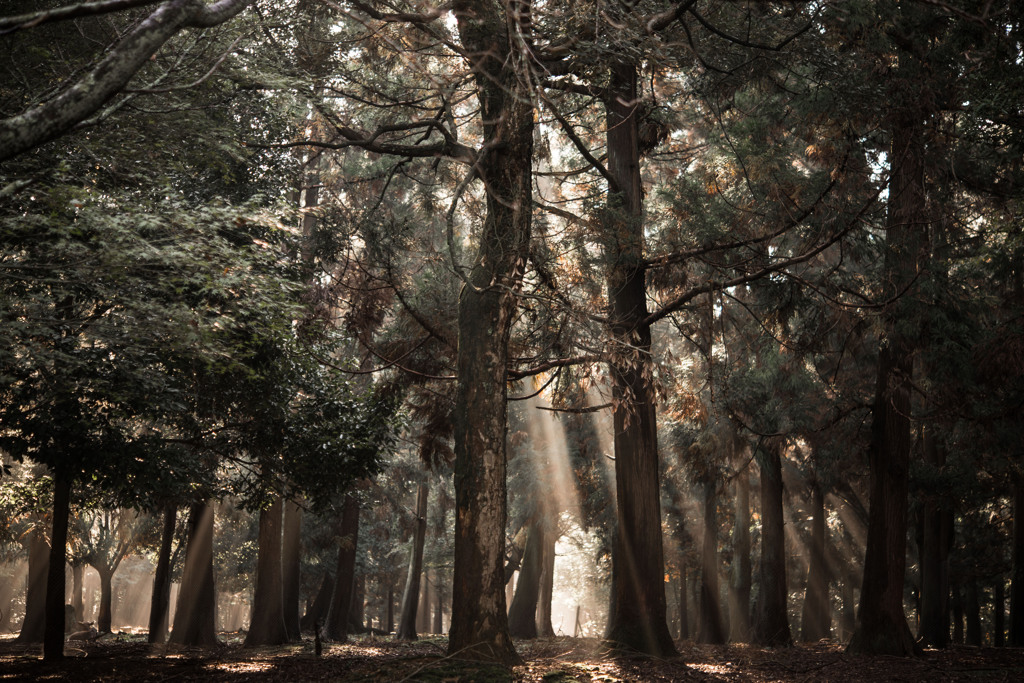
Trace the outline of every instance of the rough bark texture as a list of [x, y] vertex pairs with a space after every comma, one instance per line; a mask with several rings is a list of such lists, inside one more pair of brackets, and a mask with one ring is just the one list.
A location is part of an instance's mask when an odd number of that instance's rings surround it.
[[50, 547], [42, 530], [37, 527], [30, 534], [28, 545], [28, 574], [26, 578], [26, 589], [25, 614], [20, 632], [16, 642], [23, 643], [38, 643], [43, 641], [45, 627], [46, 601]]
[[761, 494], [762, 529], [758, 608], [754, 626], [754, 642], [773, 647], [792, 645], [792, 638], [788, 621], [783, 499], [783, 488], [781, 464], [781, 450], [785, 444], [772, 443], [766, 447], [761, 464], [760, 490]]
[[154, 579], [149, 624], [148, 643], [162, 643], [167, 639], [171, 583], [171, 555], [173, 540], [177, 519], [177, 506], [169, 505], [164, 512], [163, 526], [161, 536], [161, 542]]
[[903, 598], [906, 561], [907, 515], [910, 452], [912, 443], [910, 422], [914, 343], [902, 330], [907, 324], [897, 309], [906, 308], [907, 290], [917, 276], [927, 206], [923, 186], [923, 136], [920, 113], [908, 112], [894, 124], [890, 158], [889, 206], [884, 268], [886, 297], [902, 296], [884, 312], [885, 335], [880, 349], [869, 461], [871, 481], [868, 532], [857, 626], [848, 648], [851, 653], [909, 656], [917, 651], [905, 616]]
[[426, 520], [428, 500], [428, 487], [426, 483], [422, 483], [418, 486], [416, 509], [417, 522], [412, 543], [405, 587], [403, 593], [402, 603], [399, 623], [396, 637], [401, 640], [417, 640], [416, 620], [418, 609], [418, 602], [422, 570], [422, 563], [426, 530]]
[[[54, 483], [53, 518], [49, 559], [47, 570], [45, 605], [45, 625], [43, 643], [43, 659], [47, 661], [57, 661], [64, 657], [66, 574], [66, 554], [70, 505], [71, 481], [59, 472], [54, 472]], [[109, 583], [108, 585], [108, 606], [109, 604]]]
[[114, 572], [109, 570], [105, 567], [94, 567], [97, 571], [100, 581], [100, 601], [98, 610], [96, 628], [101, 633], [112, 633], [112, 579]]
[[424, 570], [422, 577], [418, 599], [417, 613], [416, 618], [416, 628], [418, 632], [426, 634], [430, 632], [430, 583], [428, 573]]
[[556, 536], [552, 527], [548, 527], [544, 537], [540, 604], [538, 608], [538, 636], [543, 637], [554, 637], [555, 633], [552, 624], [552, 608], [554, 577]]
[[[935, 494], [926, 492], [921, 511], [923, 528], [921, 554], [921, 601], [919, 639], [922, 645], [937, 648], [945, 648], [949, 643], [949, 621], [948, 596], [949, 592], [948, 561], [950, 549], [947, 519], [950, 515], [949, 507]], [[926, 433], [924, 440], [924, 453], [927, 464], [937, 471], [943, 467], [945, 458], [943, 449], [939, 448], [932, 436]]]
[[737, 475], [735, 482], [734, 517], [730, 594], [730, 627], [729, 640], [733, 642], [748, 642], [750, 635], [749, 621], [750, 613], [750, 600], [752, 585], [751, 542], [750, 533], [750, 470], [746, 468]]
[[809, 548], [809, 562], [804, 602], [802, 610], [801, 639], [805, 642], [813, 642], [829, 637], [831, 630], [831, 611], [829, 603], [829, 575], [825, 554], [826, 534], [824, 497], [819, 485], [815, 481], [811, 486], [810, 498], [811, 510], [813, 516]]
[[536, 614], [540, 595], [540, 581], [543, 568], [544, 525], [542, 520], [536, 520], [531, 523], [523, 558], [523, 563], [508, 616], [510, 635], [519, 638], [537, 638]]
[[289, 641], [284, 619], [283, 598], [283, 581], [281, 560], [283, 515], [284, 504], [279, 496], [270, 506], [260, 512], [256, 577], [250, 624], [244, 643], [248, 647], [264, 645], [278, 645]]
[[704, 521], [700, 591], [700, 624], [697, 641], [701, 643], [714, 644], [722, 644], [726, 640], [720, 601], [720, 591], [718, 551], [718, 539], [717, 498], [716, 481], [703, 483], [703, 505]]
[[169, 643], [184, 646], [211, 647], [217, 645], [216, 628], [216, 596], [213, 572], [213, 545], [214, 511], [213, 506], [207, 502], [196, 502], [190, 507], [189, 528], [184, 569], [176, 607], [173, 626]]
[[345, 642], [348, 636], [350, 611], [352, 605], [355, 580], [355, 567], [359, 526], [359, 503], [353, 495], [346, 495], [343, 507], [336, 579], [329, 612], [324, 627], [324, 636], [337, 642]]
[[297, 641], [301, 640], [300, 615], [300, 576], [302, 509], [295, 501], [287, 500], [284, 504], [284, 529], [282, 543], [283, 613], [286, 632], [289, 641]]
[[453, 5], [463, 48], [473, 69], [478, 92], [484, 145], [489, 148], [474, 166], [487, 191], [487, 214], [480, 232], [477, 256], [459, 298], [456, 402], [454, 423], [456, 508], [452, 620], [449, 637], [449, 653], [464, 658], [513, 664], [521, 662], [508, 633], [504, 587], [504, 543], [507, 512], [506, 486], [507, 456], [506, 452], [508, 343], [530, 241], [532, 205], [532, 156], [534, 113], [524, 53], [516, 47], [521, 26], [506, 2], [457, 0]]
[[621, 353], [609, 363], [612, 377], [616, 496], [616, 526], [612, 549], [612, 581], [607, 637], [610, 647], [665, 657], [677, 653], [667, 626], [659, 485], [659, 471], [655, 409], [650, 366], [651, 330], [644, 322], [648, 312], [645, 283], [642, 193], [637, 106], [637, 76], [635, 64], [627, 61], [613, 64], [606, 103], [607, 169], [613, 181], [603, 219], [608, 262], [608, 296], [612, 310], [611, 330]]

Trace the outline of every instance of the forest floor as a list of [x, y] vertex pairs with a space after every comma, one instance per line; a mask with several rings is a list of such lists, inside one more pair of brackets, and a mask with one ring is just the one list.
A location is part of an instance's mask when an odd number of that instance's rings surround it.
[[643, 681], [659, 682], [694, 681], [807, 682], [898, 681], [935, 683], [949, 681], [1024, 681], [1024, 649], [956, 647], [914, 658], [847, 656], [838, 644], [826, 642], [781, 649], [768, 649], [743, 645], [709, 646], [682, 642], [678, 659], [602, 655], [598, 639], [551, 638], [516, 642], [525, 663], [509, 671], [445, 657], [446, 639], [432, 636], [410, 644], [379, 637], [357, 638], [346, 644], [325, 644], [322, 656], [314, 656], [312, 642], [269, 648], [241, 648], [240, 638], [229, 635], [222, 646], [214, 650], [184, 650], [175, 652], [146, 645], [143, 636], [109, 636], [92, 643], [68, 643], [66, 661], [58, 664], [41, 663], [39, 647], [17, 645], [10, 639], [0, 639], [0, 682], [15, 681], [164, 681], [187, 682], [349, 681], [364, 683], [400, 683], [419, 680], [433, 683], [540, 682], [547, 683]]

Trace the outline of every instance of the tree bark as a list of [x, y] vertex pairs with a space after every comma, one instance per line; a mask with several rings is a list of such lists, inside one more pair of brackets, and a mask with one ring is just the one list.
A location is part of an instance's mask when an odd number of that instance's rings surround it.
[[754, 627], [754, 642], [771, 647], [788, 646], [793, 643], [788, 620], [787, 598], [788, 594], [786, 574], [781, 451], [785, 445], [778, 439], [777, 443], [768, 444], [763, 453], [760, 481], [762, 525], [758, 610]]
[[607, 171], [615, 183], [609, 183], [608, 202], [602, 219], [609, 265], [607, 288], [612, 311], [611, 331], [622, 352], [609, 362], [612, 380], [616, 495], [616, 526], [612, 548], [612, 579], [607, 640], [613, 648], [659, 656], [677, 654], [666, 621], [663, 546], [660, 513], [659, 472], [654, 392], [650, 382], [651, 329], [644, 321], [648, 313], [645, 283], [642, 192], [637, 107], [638, 97], [636, 64], [625, 60], [612, 64], [606, 101]]
[[217, 643], [216, 628], [216, 594], [213, 572], [213, 549], [214, 507], [209, 501], [194, 502], [190, 507], [189, 524], [189, 535], [187, 540], [185, 563], [169, 643], [182, 646], [214, 647]]
[[1005, 588], [1002, 575], [997, 575], [993, 590], [993, 645], [996, 647], [1005, 647]]
[[918, 274], [927, 212], [924, 187], [922, 112], [901, 112], [893, 127], [890, 160], [890, 174], [883, 296], [897, 298], [884, 312], [885, 335], [880, 348], [869, 457], [870, 489], [869, 521], [857, 626], [848, 648], [851, 653], [909, 656], [918, 651], [906, 619], [903, 603], [908, 522], [907, 513], [911, 440], [911, 392], [915, 343], [904, 331], [910, 318], [909, 290]]
[[435, 634], [439, 634], [443, 633], [443, 615], [444, 595], [440, 571], [435, 569], [433, 573], [434, 580], [432, 593], [434, 597], [433, 603], [432, 626], [431, 630]]
[[424, 570], [422, 573], [416, 619], [416, 628], [419, 633], [428, 633], [431, 631], [430, 624], [430, 582], [428, 572]]
[[70, 511], [71, 480], [57, 470], [54, 475], [53, 519], [46, 585], [45, 606], [45, 624], [43, 638], [43, 660], [48, 661], [58, 661], [64, 658], [66, 571], [66, 554], [68, 530], [68, 519]]
[[678, 590], [679, 631], [679, 639], [684, 640], [690, 638], [689, 618], [687, 568], [684, 563], [680, 569], [680, 576]]
[[401, 607], [400, 619], [396, 636], [399, 640], [417, 640], [416, 622], [422, 570], [422, 564], [426, 531], [426, 520], [429, 488], [425, 482], [418, 485], [416, 511], [417, 521], [411, 547], [408, 569]]
[[704, 519], [701, 580], [700, 587], [700, 625], [696, 641], [708, 644], [722, 644], [726, 641], [720, 601], [719, 563], [718, 556], [717, 481], [708, 481], [703, 484], [703, 505]]
[[45, 629], [46, 600], [50, 547], [42, 530], [37, 527], [30, 533], [28, 545], [28, 574], [26, 580], [25, 614], [20, 632], [16, 642], [23, 643], [38, 643], [43, 641]]
[[345, 498], [343, 507], [337, 568], [337, 575], [330, 610], [327, 616], [324, 632], [326, 637], [337, 642], [344, 642], [348, 639], [349, 619], [352, 604], [355, 579], [355, 567], [359, 525], [359, 508], [357, 499], [349, 493]]
[[300, 622], [301, 629], [304, 631], [314, 629], [317, 624], [322, 625], [324, 622], [330, 608], [331, 600], [335, 581], [333, 576], [329, 573], [325, 574], [320, 587], [312, 603], [307, 610]]
[[453, 585], [458, 587], [453, 597], [448, 653], [463, 658], [513, 664], [521, 663], [509, 636], [504, 589], [504, 545], [507, 514], [506, 473], [507, 391], [508, 345], [531, 236], [532, 199], [533, 95], [528, 86], [532, 79], [524, 52], [515, 47], [521, 26], [508, 2], [457, 0], [453, 6], [463, 47], [474, 71], [480, 105], [483, 143], [488, 149], [477, 162], [474, 170], [485, 185], [487, 214], [480, 233], [477, 257], [459, 297], [456, 401], [454, 425], [456, 514]]
[[750, 598], [752, 586], [751, 544], [750, 533], [750, 470], [746, 468], [736, 476], [734, 505], [733, 550], [730, 589], [730, 628], [729, 641], [734, 642], [748, 642], [750, 637], [749, 621], [750, 613]]
[[815, 642], [829, 637], [831, 630], [831, 611], [829, 601], [829, 574], [825, 554], [826, 534], [824, 496], [818, 483], [814, 481], [811, 485], [811, 499], [812, 525], [809, 548], [809, 563], [805, 596], [802, 613], [801, 639], [805, 642]]
[[553, 526], [547, 528], [544, 538], [540, 603], [538, 611], [538, 635], [542, 637], [555, 637], [552, 622], [552, 608], [554, 577], [556, 536]]
[[100, 580], [100, 601], [96, 626], [99, 633], [112, 633], [112, 577], [114, 573], [106, 567], [93, 565], [94, 569], [96, 569]]
[[[921, 511], [923, 526], [921, 556], [921, 601], [919, 639], [922, 645], [944, 649], [949, 643], [948, 595], [949, 591], [948, 566], [949, 543], [945, 520], [948, 510], [936, 494], [926, 492]], [[926, 461], [937, 473], [944, 465], [944, 451], [937, 445], [934, 437], [926, 431], [924, 437], [924, 452]]]
[[977, 579], [972, 577], [966, 584], [965, 589], [966, 644], [973, 646], [981, 646], [982, 642], [981, 615], [980, 614], [981, 604]]
[[75, 621], [81, 623], [84, 619], [84, 608], [82, 596], [84, 573], [85, 566], [82, 562], [78, 562], [72, 566], [72, 587], [71, 604], [73, 608]]
[[284, 529], [282, 543], [282, 568], [284, 620], [288, 641], [297, 641], [301, 640], [300, 615], [300, 578], [301, 550], [302, 509], [299, 504], [291, 500], [286, 500], [284, 506]]
[[259, 519], [258, 550], [255, 587], [249, 629], [244, 642], [245, 647], [283, 644], [289, 640], [284, 618], [282, 559], [282, 536], [284, 503], [280, 497], [276, 497], [274, 501], [268, 508], [261, 510]]
[[171, 583], [171, 556], [173, 541], [177, 520], [177, 505], [169, 504], [164, 511], [163, 526], [161, 536], [161, 542], [154, 579], [149, 622], [148, 643], [162, 643], [167, 639]]
[[543, 568], [544, 526], [543, 520], [537, 519], [531, 523], [523, 558], [523, 562], [513, 599], [509, 611], [508, 620], [511, 636], [519, 638], [537, 638], [536, 616], [540, 593], [540, 581]]

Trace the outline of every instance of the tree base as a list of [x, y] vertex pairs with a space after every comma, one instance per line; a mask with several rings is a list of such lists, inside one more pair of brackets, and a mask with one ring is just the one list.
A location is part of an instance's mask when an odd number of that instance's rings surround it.
[[666, 627], [661, 628], [640, 626], [630, 627], [621, 625], [614, 628], [606, 635], [602, 649], [612, 654], [641, 654], [659, 657], [674, 657], [679, 655], [675, 645]]
[[902, 657], [920, 656], [924, 653], [915, 641], [905, 621], [898, 623], [873, 624], [869, 627], [858, 624], [846, 649], [847, 654], [880, 655], [886, 655]]

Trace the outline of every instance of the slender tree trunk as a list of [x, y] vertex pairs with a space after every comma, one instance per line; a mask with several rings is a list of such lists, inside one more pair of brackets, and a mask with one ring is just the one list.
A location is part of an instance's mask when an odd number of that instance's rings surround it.
[[422, 579], [420, 585], [420, 591], [418, 599], [418, 603], [416, 621], [416, 628], [418, 632], [426, 634], [431, 632], [430, 623], [430, 581], [428, 572], [424, 570], [422, 573]]
[[911, 388], [915, 342], [904, 331], [911, 316], [908, 289], [917, 277], [927, 212], [924, 189], [922, 112], [910, 111], [901, 113], [892, 132], [886, 247], [884, 269], [886, 279], [884, 297], [899, 297], [884, 313], [885, 337], [880, 349], [869, 461], [871, 481], [868, 532], [857, 626], [848, 648], [851, 653], [909, 656], [918, 651], [906, 619], [903, 602], [908, 522], [907, 513], [911, 440]]
[[297, 641], [301, 640], [300, 615], [300, 580], [302, 509], [299, 504], [291, 500], [286, 500], [284, 504], [284, 530], [282, 542], [282, 568], [284, 620], [288, 641]]
[[440, 572], [436, 570], [433, 572], [434, 578], [433, 589], [434, 601], [434, 605], [432, 625], [432, 631], [435, 635], [443, 633], [443, 614], [444, 594], [442, 588]]
[[697, 642], [711, 644], [723, 644], [726, 640], [721, 610], [719, 582], [717, 498], [717, 482], [712, 481], [703, 483], [703, 493], [704, 531], [700, 593], [700, 627], [697, 638]]
[[971, 578], [966, 584], [965, 617], [966, 615], [966, 644], [973, 646], [981, 646], [982, 640], [981, 618], [980, 613], [981, 604], [977, 579]]
[[177, 505], [171, 504], [166, 507], [164, 511], [163, 526], [161, 536], [161, 542], [154, 579], [149, 622], [148, 643], [162, 643], [167, 639], [171, 583], [171, 556], [173, 541], [177, 520]]
[[538, 613], [538, 635], [542, 637], [554, 637], [555, 633], [552, 624], [552, 608], [554, 577], [556, 536], [553, 526], [548, 527], [544, 537], [543, 560], [540, 603]]
[[825, 515], [824, 496], [818, 483], [814, 481], [811, 488], [811, 509], [813, 516], [809, 551], [810, 557], [802, 616], [801, 639], [805, 642], [815, 642], [830, 636], [831, 628], [831, 612], [828, 593], [829, 579], [825, 553], [826, 536], [825, 531]]
[[417, 521], [411, 548], [406, 582], [403, 594], [399, 625], [396, 637], [400, 640], [417, 640], [416, 622], [422, 570], [422, 564], [426, 531], [426, 520], [429, 490], [425, 482], [418, 485], [416, 511]]
[[855, 592], [856, 579], [851, 571], [847, 571], [842, 582], [841, 592], [842, 610], [840, 622], [841, 626], [841, 638], [842, 642], [848, 642], [855, 630], [856, 626], [855, 603]]
[[258, 550], [255, 587], [249, 629], [244, 642], [245, 647], [282, 644], [289, 641], [284, 619], [283, 598], [282, 554], [283, 500], [277, 496], [274, 501], [268, 508], [261, 510], [259, 520]]
[[71, 604], [73, 608], [75, 621], [81, 623], [84, 618], [84, 608], [82, 596], [84, 573], [85, 566], [80, 562], [72, 565], [72, 587]]
[[955, 585], [952, 590], [951, 603], [952, 601], [953, 625], [953, 642], [957, 644], [964, 644], [965, 640], [964, 635], [964, 607], [962, 593], [958, 585]]
[[389, 576], [389, 581], [387, 589], [387, 594], [385, 630], [389, 633], [394, 632], [395, 628], [394, 617], [394, 578]]
[[775, 647], [792, 645], [792, 638], [788, 621], [787, 599], [788, 595], [786, 575], [781, 451], [784, 445], [779, 439], [777, 443], [767, 444], [762, 462], [760, 481], [762, 525], [758, 612], [754, 627], [754, 641], [759, 644]]
[[660, 513], [659, 474], [655, 399], [650, 380], [651, 329], [644, 321], [648, 313], [645, 283], [642, 192], [637, 107], [638, 97], [636, 65], [627, 59], [611, 65], [606, 107], [607, 169], [613, 181], [603, 218], [607, 256], [609, 263], [607, 288], [612, 310], [611, 330], [623, 354], [610, 362], [614, 402], [613, 410], [616, 490], [616, 528], [612, 549], [612, 582], [607, 639], [613, 647], [659, 656], [675, 655], [676, 650], [667, 626], [663, 576], [665, 571]]
[[169, 640], [172, 645], [210, 647], [217, 645], [216, 628], [216, 592], [213, 573], [213, 549], [214, 507], [209, 501], [192, 503], [189, 519], [189, 536], [187, 540], [185, 563], [176, 606], [172, 631]]
[[43, 637], [43, 659], [47, 661], [57, 661], [63, 659], [66, 611], [65, 606], [66, 582], [66, 553], [70, 507], [71, 480], [59, 472], [54, 472], [53, 522], [51, 536], [51, 542], [47, 572], [45, 603], [45, 625]]
[[689, 620], [688, 593], [687, 569], [684, 563], [680, 569], [680, 576], [678, 590], [679, 631], [679, 638], [682, 640], [689, 639], [690, 635]]
[[1013, 647], [1024, 647], [1024, 477], [1014, 477], [1013, 484], [1013, 511], [1012, 544], [1011, 552], [1012, 558], [1012, 567], [1010, 605], [1010, 628], [1009, 644]]
[[355, 574], [353, 584], [353, 588], [352, 601], [349, 610], [349, 623], [350, 629], [358, 633], [365, 632], [365, 609], [366, 579], [365, 575], [360, 572], [355, 572], [356, 568], [352, 567]]
[[507, 2], [458, 0], [453, 5], [461, 42], [474, 72], [481, 112], [482, 142], [490, 150], [476, 162], [475, 171], [485, 186], [487, 213], [479, 238], [477, 257], [459, 296], [456, 405], [454, 422], [456, 511], [452, 617], [448, 653], [464, 658], [515, 664], [521, 662], [509, 636], [504, 588], [505, 530], [507, 515], [506, 480], [507, 385], [508, 345], [531, 236], [534, 113], [530, 69], [515, 37], [522, 27]]
[[736, 476], [734, 507], [733, 548], [730, 589], [730, 631], [729, 640], [733, 642], [748, 642], [750, 637], [749, 623], [752, 582], [751, 546], [750, 531], [750, 471], [746, 468]]
[[509, 611], [508, 619], [511, 636], [519, 638], [537, 638], [536, 616], [540, 593], [540, 581], [543, 568], [543, 548], [545, 543], [544, 523], [542, 519], [536, 519], [531, 523], [523, 558], [523, 562], [513, 599]]
[[359, 512], [358, 501], [350, 494], [345, 497], [343, 507], [337, 568], [337, 576], [330, 608], [324, 630], [326, 637], [337, 642], [345, 642], [348, 636], [349, 620], [353, 598], [355, 579], [355, 567], [359, 525]]
[[333, 576], [329, 573], [324, 575], [319, 589], [312, 603], [299, 623], [303, 631], [314, 629], [317, 624], [323, 624], [330, 608], [331, 600], [335, 581]]
[[114, 571], [107, 567], [92, 565], [96, 570], [100, 580], [100, 603], [97, 618], [97, 630], [101, 633], [112, 633], [112, 579]]
[[[946, 511], [942, 502], [935, 493], [926, 493], [921, 512], [923, 525], [921, 556], [921, 599], [919, 639], [922, 645], [943, 649], [949, 644], [948, 597], [949, 592], [948, 569], [949, 540], [945, 528]], [[945, 458], [934, 437], [927, 430], [924, 435], [924, 451], [926, 460], [936, 473], [943, 467]]]

